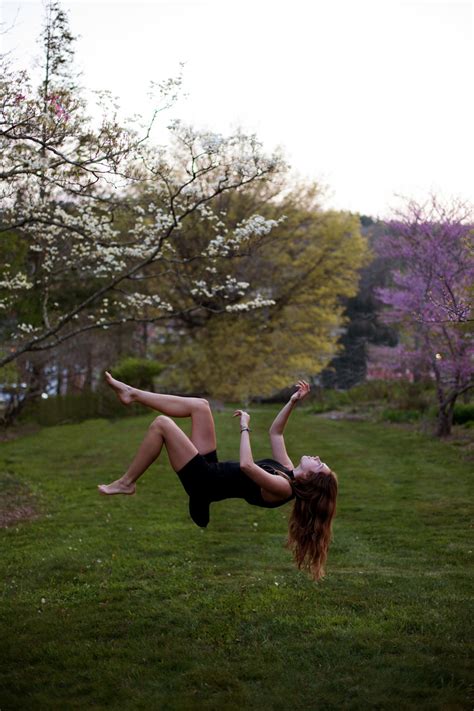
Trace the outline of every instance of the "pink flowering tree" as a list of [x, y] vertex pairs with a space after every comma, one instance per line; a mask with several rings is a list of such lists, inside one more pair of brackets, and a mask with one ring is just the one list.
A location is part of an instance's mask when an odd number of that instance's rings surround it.
[[[201, 270], [191, 291], [193, 302], [187, 309], [204, 309], [209, 292], [214, 294], [222, 311], [251, 309], [271, 305], [255, 284], [239, 283], [225, 276], [218, 281], [214, 264], [231, 258], [271, 231], [278, 222], [253, 215], [228, 230], [211, 206], [215, 197], [272, 175], [284, 167], [278, 155], [266, 156], [256, 138], [238, 132], [226, 137], [172, 121], [164, 130], [163, 146], [150, 143], [150, 129], [160, 112], [174, 103], [181, 80], [169, 80], [157, 86], [157, 107], [147, 123], [140, 116], [121, 123], [112, 98], [104, 91], [99, 98], [100, 118], [90, 118], [72, 69], [74, 38], [69, 32], [67, 17], [56, 0], [46, 5], [46, 20], [41, 38], [43, 79], [38, 86], [33, 86], [26, 71], [15, 70], [8, 56], [0, 56], [0, 254], [3, 271], [0, 277], [0, 323], [3, 345], [0, 366], [31, 353], [50, 349], [87, 331], [129, 323], [166, 322], [182, 313], [179, 294], [150, 292], [148, 281], [173, 270], [184, 272], [190, 258]], [[208, 239], [191, 257], [182, 258], [179, 247], [180, 230], [191, 215], [206, 224]]]
[[[378, 245], [378, 252], [394, 265], [391, 285], [378, 291], [378, 297], [386, 307], [385, 321], [399, 326], [401, 337], [395, 358], [390, 361], [385, 350], [379, 357], [388, 368], [391, 361], [400, 373], [408, 370], [416, 376], [433, 378], [436, 385], [438, 414], [437, 436], [447, 436], [451, 430], [454, 405], [458, 397], [474, 386], [474, 340], [471, 326], [473, 317], [472, 286], [474, 282], [474, 257], [473, 248], [474, 229], [471, 207], [456, 200], [446, 206], [433, 195], [424, 205], [411, 200], [393, 221], [387, 222], [387, 232]], [[372, 357], [377, 357], [373, 348]]]

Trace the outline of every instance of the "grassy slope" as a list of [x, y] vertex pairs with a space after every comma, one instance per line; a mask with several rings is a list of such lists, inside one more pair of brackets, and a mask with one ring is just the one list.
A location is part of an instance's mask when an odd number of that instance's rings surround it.
[[[4, 529], [0, 569], [2, 585], [0, 709], [11, 709], [322, 709], [468, 709], [468, 663], [472, 632], [468, 604], [472, 583], [468, 575], [474, 547], [469, 530], [469, 475], [467, 463], [448, 445], [395, 428], [363, 423], [326, 421], [297, 410], [287, 436], [290, 454], [319, 453], [340, 473], [339, 510], [326, 580], [318, 587], [296, 570], [283, 546], [288, 508], [265, 511], [236, 500], [213, 504], [209, 529], [202, 531], [188, 519], [185, 495], [164, 456], [143, 479], [136, 497], [99, 497], [94, 486], [117, 476], [139, 442], [150, 417], [109, 422], [102, 420], [46, 429], [33, 436], [3, 445], [0, 454], [0, 479], [28, 484], [42, 511], [40, 518]], [[239, 430], [228, 412], [216, 417], [221, 459], [236, 457]], [[252, 416], [254, 456], [268, 456], [265, 432], [275, 409], [261, 409]]]

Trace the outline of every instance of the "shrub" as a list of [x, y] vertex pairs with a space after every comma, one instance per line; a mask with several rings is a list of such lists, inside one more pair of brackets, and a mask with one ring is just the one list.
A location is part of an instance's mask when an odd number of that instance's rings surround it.
[[350, 389], [350, 396], [353, 403], [364, 403], [378, 401], [392, 400], [394, 395], [394, 391], [399, 389], [399, 382], [393, 381], [373, 380], [358, 384]]
[[465, 424], [470, 422], [474, 422], [474, 403], [466, 404], [455, 404], [453, 415], [453, 424]]
[[164, 370], [164, 366], [150, 360], [136, 357], [128, 357], [118, 362], [112, 369], [112, 373], [114, 377], [140, 389], [153, 390], [153, 378], [157, 376]]

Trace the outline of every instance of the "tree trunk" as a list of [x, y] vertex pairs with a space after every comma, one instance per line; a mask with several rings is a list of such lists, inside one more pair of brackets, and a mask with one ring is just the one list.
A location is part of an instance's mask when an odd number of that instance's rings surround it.
[[30, 372], [30, 377], [29, 388], [30, 399], [38, 398], [46, 388], [46, 379], [43, 366], [38, 363], [33, 363]]
[[86, 364], [86, 371], [85, 378], [83, 386], [84, 390], [92, 391], [93, 379], [93, 361], [92, 350], [90, 347], [87, 353]]
[[57, 378], [56, 391], [56, 395], [59, 396], [62, 394], [62, 384], [63, 380], [62, 367], [60, 362], [58, 360], [57, 365]]
[[0, 423], [2, 427], [7, 428], [14, 424], [27, 401], [26, 394], [23, 398], [17, 393], [11, 395], [9, 400], [0, 418]]
[[147, 358], [148, 348], [148, 324], [144, 322], [143, 326], [142, 339], [142, 346], [143, 358]]
[[27, 387], [24, 391], [20, 386], [16, 387], [11, 387], [7, 392], [9, 398], [5, 408], [0, 415], [0, 426], [7, 428], [13, 425], [16, 421], [26, 405], [38, 399], [44, 388], [45, 378], [43, 368], [38, 364], [34, 364], [26, 369], [24, 376], [28, 381]]
[[443, 403], [440, 407], [438, 411], [437, 423], [436, 436], [441, 437], [445, 437], [450, 435], [451, 433], [453, 418], [453, 413], [455, 400], [452, 400], [447, 403]]

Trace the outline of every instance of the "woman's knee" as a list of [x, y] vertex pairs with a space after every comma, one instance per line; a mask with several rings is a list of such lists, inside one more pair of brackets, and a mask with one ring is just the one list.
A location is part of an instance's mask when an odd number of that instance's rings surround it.
[[153, 420], [150, 425], [149, 429], [159, 433], [163, 433], [169, 430], [170, 426], [176, 425], [170, 417], [164, 415], [160, 415]]
[[195, 405], [196, 409], [203, 411], [210, 411], [210, 405], [207, 399], [203, 398], [195, 398]]

